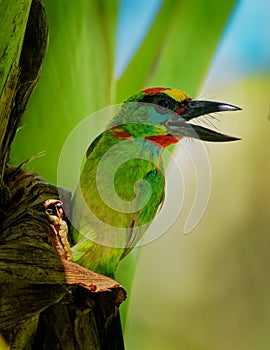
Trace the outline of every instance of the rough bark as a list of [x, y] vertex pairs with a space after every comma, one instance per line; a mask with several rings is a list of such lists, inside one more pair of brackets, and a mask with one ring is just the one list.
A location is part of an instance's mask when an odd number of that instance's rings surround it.
[[39, 77], [40, 69], [46, 50], [48, 32], [45, 11], [39, 0], [32, 2], [19, 64], [12, 64], [1, 95], [0, 112], [0, 220], [0, 332], [12, 349], [124, 349], [118, 311], [119, 306], [126, 296], [124, 289], [114, 280], [90, 271], [72, 262], [68, 247], [68, 242], [65, 236], [67, 227], [59, 198], [59, 190], [67, 211], [70, 204], [70, 194], [46, 182], [36, 174], [24, 170], [20, 167], [7, 166], [10, 147], [18, 126], [19, 121]]

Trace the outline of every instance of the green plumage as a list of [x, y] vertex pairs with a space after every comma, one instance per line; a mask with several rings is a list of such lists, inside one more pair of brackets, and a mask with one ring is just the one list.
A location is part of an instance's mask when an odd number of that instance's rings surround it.
[[238, 107], [209, 101], [193, 101], [183, 92], [176, 89], [154, 88], [145, 90], [131, 97], [127, 102], [123, 104], [119, 112], [112, 120], [109, 126], [90, 146], [87, 152], [87, 158], [81, 174], [80, 182], [73, 199], [73, 208], [71, 234], [74, 245], [72, 249], [74, 261], [94, 271], [113, 277], [118, 263], [134, 246], [141, 238], [154, 218], [164, 199], [164, 192], [165, 182], [162, 163], [162, 153], [165, 147], [180, 140], [184, 136], [199, 138], [201, 134], [204, 140], [215, 141], [228, 141], [236, 139], [199, 126], [193, 126], [185, 122], [197, 116], [222, 110], [234, 110]]
[[[122, 140], [114, 135], [114, 130], [110, 129], [104, 132], [98, 139], [89, 154], [81, 175], [81, 193], [78, 188], [74, 198], [74, 206], [73, 221], [78, 230], [73, 230], [73, 239], [80, 243], [73, 247], [74, 261], [90, 269], [107, 275], [112, 276], [119, 262], [141, 237], [153, 219], [163, 199], [165, 180], [162, 172], [160, 160], [162, 148], [157, 146], [153, 146], [149, 141], [140, 139], [130, 140]], [[115, 166], [115, 162], [120, 159], [125, 160], [116, 170], [114, 178], [108, 170]], [[104, 170], [108, 173], [101, 171], [100, 188], [97, 187], [97, 173], [102, 161]], [[81, 201], [82, 194], [88, 206], [76, 206], [76, 202]], [[105, 194], [106, 198], [100, 196], [98, 189]], [[149, 200], [145, 203], [145, 196], [147, 192]], [[133, 208], [127, 204], [133, 201]], [[89, 208], [94, 215], [89, 215]], [[113, 185], [110, 179], [113, 178]]]

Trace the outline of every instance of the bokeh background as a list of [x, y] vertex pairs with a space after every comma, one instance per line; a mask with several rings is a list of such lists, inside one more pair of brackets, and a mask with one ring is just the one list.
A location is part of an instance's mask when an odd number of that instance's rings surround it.
[[[193, 0], [189, 1], [157, 0], [90, 1], [82, 0], [75, 2], [44, 0], [50, 27], [50, 42], [40, 82], [29, 104], [13, 146], [11, 161], [16, 164], [41, 151], [46, 151], [46, 156], [35, 160], [26, 166], [37, 171], [49, 181], [57, 184], [57, 162], [65, 140], [77, 123], [99, 108], [121, 101], [139, 89], [149, 86], [169, 86], [181, 88], [194, 97], [223, 101], [242, 107], [242, 111], [223, 115], [213, 122], [218, 129], [241, 137], [242, 141], [226, 144], [206, 144], [212, 172], [212, 190], [207, 209], [201, 221], [191, 233], [184, 235], [183, 228], [195, 195], [196, 179], [193, 168], [188, 175], [185, 202], [180, 215], [171, 228], [157, 240], [135, 251], [119, 267], [118, 278], [128, 289], [129, 300], [122, 306], [127, 350], [141, 349], [228, 350], [265, 350], [270, 348], [270, 286], [269, 277], [270, 255], [269, 216], [270, 171], [269, 150], [270, 120], [270, 4], [268, 0], [245, 0], [220, 2]], [[65, 186], [72, 190], [75, 185], [68, 173]], [[101, 128], [100, 121], [93, 120], [93, 128]], [[69, 158], [76, 157], [76, 148]]]

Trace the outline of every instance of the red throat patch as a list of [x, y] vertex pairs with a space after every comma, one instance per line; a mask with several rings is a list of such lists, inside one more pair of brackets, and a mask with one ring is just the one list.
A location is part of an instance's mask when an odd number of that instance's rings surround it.
[[174, 144], [178, 142], [182, 137], [177, 137], [170, 135], [157, 135], [153, 136], [149, 136], [145, 137], [145, 139], [151, 141], [155, 144], [157, 144], [164, 148], [172, 144]]
[[124, 140], [122, 139], [127, 139], [131, 138], [131, 134], [126, 131], [123, 130], [117, 126], [113, 126], [111, 129], [113, 130], [113, 136], [119, 137], [117, 138]]

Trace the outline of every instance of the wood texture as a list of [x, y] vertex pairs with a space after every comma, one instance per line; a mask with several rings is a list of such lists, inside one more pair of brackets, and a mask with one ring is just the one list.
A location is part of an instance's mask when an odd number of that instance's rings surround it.
[[37, 175], [21, 168], [8, 166], [9, 151], [21, 117], [39, 77], [41, 65], [46, 51], [48, 32], [46, 14], [40, 1], [33, 0], [31, 7], [19, 61], [11, 61], [9, 73], [1, 92], [0, 108], [1, 112], [0, 117], [0, 283], [0, 333], [12, 349], [93, 349], [97, 350], [124, 349], [118, 307], [126, 297], [126, 292], [118, 283], [111, 279], [88, 270], [68, 260], [64, 250], [59, 249], [55, 242], [61, 242], [60, 234], [47, 211], [45, 204], [47, 200], [58, 200], [60, 191], [64, 207], [68, 210], [70, 203], [70, 193], [48, 183]]

